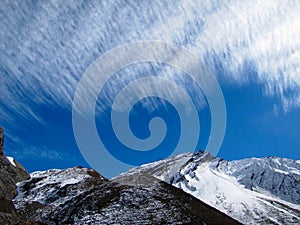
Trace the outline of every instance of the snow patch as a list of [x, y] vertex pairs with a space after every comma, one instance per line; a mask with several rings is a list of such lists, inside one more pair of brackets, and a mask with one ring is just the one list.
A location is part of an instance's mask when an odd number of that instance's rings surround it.
[[63, 187], [67, 185], [74, 184], [78, 183], [78, 182], [82, 181], [82, 179], [74, 178], [71, 178], [64, 180], [61, 182], [60, 187]]
[[290, 173], [276, 168], [274, 168], [274, 171], [284, 174], [288, 175]]
[[16, 167], [16, 165], [14, 161], [14, 158], [8, 156], [7, 158], [12, 165]]

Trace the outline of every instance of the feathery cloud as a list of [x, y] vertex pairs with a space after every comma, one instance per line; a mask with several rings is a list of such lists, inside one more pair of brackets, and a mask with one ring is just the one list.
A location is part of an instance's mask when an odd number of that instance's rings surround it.
[[[75, 89], [80, 78], [89, 65], [99, 56], [112, 48], [125, 43], [143, 40], [157, 40], [168, 41], [188, 47], [192, 51], [208, 61], [212, 69], [216, 71], [215, 58], [221, 62], [226, 82], [232, 82], [238, 85], [243, 83], [254, 82], [264, 85], [266, 95], [276, 96], [280, 99], [285, 110], [295, 107], [300, 106], [300, 13], [300, 1], [267, 1], [253, 0], [245, 2], [231, 1], [187, 1], [179, 3], [165, 2], [142, 2], [138, 1], [125, 5], [120, 1], [82, 2], [78, 1], [70, 3], [61, 1], [38, 2], [34, 4], [24, 1], [16, 1], [12, 2], [7, 0], [1, 3], [0, 24], [1, 33], [0, 58], [0, 99], [2, 106], [1, 112], [4, 116], [12, 112], [25, 119], [43, 122], [43, 118], [33, 109], [45, 105], [51, 105], [65, 108], [70, 110]], [[243, 72], [248, 61], [258, 75], [250, 78]], [[172, 70], [164, 74], [172, 79], [177, 79]], [[117, 89], [114, 83], [112, 83], [111, 90]], [[204, 101], [201, 96], [199, 102]]]

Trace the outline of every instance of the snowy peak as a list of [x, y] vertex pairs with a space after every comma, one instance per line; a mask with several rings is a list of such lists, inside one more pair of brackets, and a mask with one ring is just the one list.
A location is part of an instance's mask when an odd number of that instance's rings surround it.
[[[201, 151], [192, 154], [180, 155], [164, 160], [139, 167], [131, 170], [129, 174], [150, 174], [159, 179], [163, 180], [188, 193], [245, 224], [297, 224], [300, 220], [300, 206], [299, 195], [300, 185], [299, 168], [300, 164], [296, 161], [277, 157], [255, 158], [231, 161], [213, 157], [209, 152]], [[159, 168], [163, 171], [159, 173], [153, 168]]]
[[193, 153], [184, 153], [165, 159], [166, 160], [161, 160], [151, 163], [139, 166], [117, 176], [117, 177], [113, 178], [114, 181], [120, 182], [122, 183], [125, 179], [126, 177], [131, 176], [146, 176], [146, 174], [153, 176], [158, 179], [162, 180], [170, 184], [170, 180], [177, 171], [193, 157]]
[[209, 153], [211, 152], [205, 151], [200, 150], [200, 151], [194, 153], [192, 157], [193, 162], [198, 163], [200, 163], [212, 161], [216, 158]]
[[208, 165], [207, 163], [211, 162], [216, 159], [209, 153], [210, 152], [200, 150], [192, 155], [192, 157], [183, 165], [181, 167], [173, 176], [170, 180], [170, 183], [176, 183], [177, 181], [182, 179], [182, 176], [186, 175], [184, 174], [189, 174], [189, 176], [194, 177], [195, 173], [194, 172], [197, 168], [197, 167], [201, 165], [202, 166]]

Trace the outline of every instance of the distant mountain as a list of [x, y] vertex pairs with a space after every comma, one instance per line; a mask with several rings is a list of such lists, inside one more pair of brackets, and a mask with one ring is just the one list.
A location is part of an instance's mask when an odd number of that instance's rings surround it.
[[188, 153], [138, 167], [131, 170], [115, 178], [117, 180], [123, 179], [127, 176], [143, 176], [143, 174], [153, 175], [157, 178], [165, 181], [181, 189], [213, 207], [221, 211], [245, 224], [299, 224], [300, 218], [300, 162], [293, 160], [276, 157], [260, 158], [262, 159], [254, 158], [232, 161], [228, 161], [211, 156], [208, 152], [201, 151], [194, 154]]

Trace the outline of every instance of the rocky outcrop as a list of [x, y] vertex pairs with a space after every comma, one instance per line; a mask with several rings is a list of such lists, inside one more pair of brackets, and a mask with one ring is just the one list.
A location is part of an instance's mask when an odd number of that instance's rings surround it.
[[12, 200], [17, 194], [16, 187], [16, 183], [24, 180], [29, 178], [29, 175], [23, 167], [19, 163], [14, 160], [14, 164], [13, 166], [4, 153], [4, 133], [2, 128], [0, 126], [0, 224], [17, 224], [20, 222], [13, 203]]

